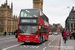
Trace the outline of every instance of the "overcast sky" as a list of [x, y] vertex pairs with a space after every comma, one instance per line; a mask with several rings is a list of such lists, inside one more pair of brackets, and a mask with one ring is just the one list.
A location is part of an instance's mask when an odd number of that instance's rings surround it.
[[[55, 23], [56, 24], [60, 23], [64, 28], [65, 26], [65, 21], [67, 17], [68, 16], [70, 11], [73, 5], [74, 7], [75, 5], [75, 0], [43, 0], [43, 11], [46, 16], [48, 16], [49, 20], [50, 25], [51, 24]], [[11, 5], [11, 1], [13, 4], [13, 15], [15, 15], [19, 16], [19, 13], [21, 9], [33, 8], [33, 0], [8, 0], [8, 5]], [[6, 2], [6, 0], [5, 0], [0, 0], [0, 7], [1, 5], [2, 4]], [[68, 7], [70, 8], [67, 8]]]

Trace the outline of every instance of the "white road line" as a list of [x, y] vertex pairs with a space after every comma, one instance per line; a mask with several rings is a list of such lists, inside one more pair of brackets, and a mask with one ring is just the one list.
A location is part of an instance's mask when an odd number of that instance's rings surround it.
[[51, 43], [51, 42], [47, 45], [49, 46]]
[[32, 46], [29, 47], [32, 48]]
[[25, 45], [22, 47], [27, 47]]
[[59, 36], [57, 36], [51, 41], [53, 41]]
[[39, 46], [35, 47], [38, 48], [39, 48]]
[[[61, 45], [59, 46], [63, 46], [63, 39], [61, 35]], [[60, 50], [63, 50], [63, 48], [60, 48]]]
[[45, 50], [47, 48], [45, 47], [42, 49]]
[[32, 46], [29, 48], [35, 48], [37, 46]]
[[18, 46], [23, 43], [19, 43], [21, 44], [14, 45], [3, 49], [1, 50], [5, 50]]
[[51, 47], [55, 47], [52, 45], [48, 46]]

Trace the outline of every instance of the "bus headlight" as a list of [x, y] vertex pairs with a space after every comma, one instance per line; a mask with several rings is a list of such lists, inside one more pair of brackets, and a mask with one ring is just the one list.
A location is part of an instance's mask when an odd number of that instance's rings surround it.
[[38, 38], [38, 36], [37, 34], [35, 38]]
[[19, 38], [21, 37], [19, 36], [18, 36]]
[[38, 38], [38, 36], [35, 37]]

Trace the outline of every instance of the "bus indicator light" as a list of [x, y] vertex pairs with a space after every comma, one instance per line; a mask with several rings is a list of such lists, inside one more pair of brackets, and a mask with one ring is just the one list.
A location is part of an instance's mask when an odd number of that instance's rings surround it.
[[41, 26], [39, 26], [39, 29], [41, 29]]

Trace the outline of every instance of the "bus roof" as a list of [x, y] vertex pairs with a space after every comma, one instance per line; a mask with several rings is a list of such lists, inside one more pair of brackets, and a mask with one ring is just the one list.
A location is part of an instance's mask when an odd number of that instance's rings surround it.
[[[48, 18], [41, 10], [41, 9], [33, 8], [35, 9], [39, 10]], [[20, 9], [23, 10], [27, 10], [25, 9]], [[30, 9], [34, 9], [32, 8], [30, 8]]]

